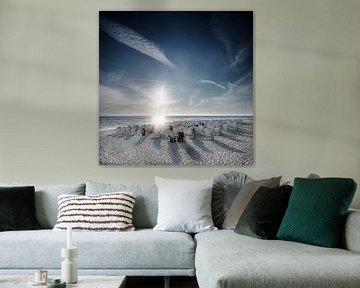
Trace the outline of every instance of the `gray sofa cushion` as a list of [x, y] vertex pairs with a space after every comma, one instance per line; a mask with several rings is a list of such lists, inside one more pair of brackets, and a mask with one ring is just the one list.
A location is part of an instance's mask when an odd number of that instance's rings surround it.
[[[77, 259], [79, 270], [90, 269], [149, 269], [194, 269], [194, 261], [195, 245], [191, 236], [185, 233], [175, 232], [161, 232], [150, 229], [146, 229], [132, 232], [72, 232], [73, 244], [78, 247], [78, 255]], [[2, 232], [0, 239], [0, 269], [31, 269], [33, 270], [41, 268], [54, 269], [60, 269], [62, 259], [60, 253], [62, 247], [66, 247], [66, 232], [57, 232], [50, 230], [34, 230], [30, 231]]]
[[27, 184], [11, 183], [13, 184], [5, 183], [0, 183], [0, 187], [23, 186], [35, 186], [35, 202], [36, 216], [42, 229], [46, 229], [53, 228], [56, 224], [58, 212], [58, 198], [61, 194], [84, 195], [85, 193], [85, 183], [79, 184], [50, 185]]
[[212, 232], [197, 234], [194, 239], [197, 245], [195, 264], [197, 278], [200, 288], [235, 288], [242, 287], [261, 288], [265, 287], [284, 288], [320, 288], [357, 287], [360, 282], [360, 254], [341, 249], [319, 247], [300, 243], [276, 240], [263, 240], [237, 234], [228, 230], [221, 230]]
[[94, 195], [112, 192], [129, 191], [134, 192], [136, 199], [135, 204], [133, 212], [133, 223], [136, 229], [143, 228], [153, 228], [157, 224], [158, 204], [158, 197], [157, 188], [155, 184], [130, 184], [112, 183], [90, 182], [86, 182], [86, 195]]

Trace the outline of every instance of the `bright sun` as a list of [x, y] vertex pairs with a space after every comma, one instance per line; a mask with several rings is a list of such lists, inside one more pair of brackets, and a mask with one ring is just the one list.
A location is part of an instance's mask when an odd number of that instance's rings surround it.
[[165, 115], [161, 114], [159, 115], [154, 115], [152, 118], [152, 123], [158, 126], [161, 126], [165, 124], [166, 123], [166, 119]]
[[152, 101], [153, 107], [153, 112], [152, 121], [151, 119], [152, 124], [158, 127], [164, 126], [166, 122], [166, 112], [165, 114], [166, 106], [166, 91], [164, 86], [159, 87], [155, 88], [153, 96], [153, 103]]

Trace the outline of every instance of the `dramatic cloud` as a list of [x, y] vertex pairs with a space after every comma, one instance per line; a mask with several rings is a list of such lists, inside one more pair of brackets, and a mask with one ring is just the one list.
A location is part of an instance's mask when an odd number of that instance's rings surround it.
[[[107, 13], [100, 13], [100, 35], [108, 34], [112, 38], [100, 37], [100, 70], [100, 115], [143, 115], [152, 116], [161, 113], [168, 115], [252, 115], [253, 99], [253, 83], [252, 34], [242, 36], [238, 33], [252, 26], [227, 13], [186, 13], [178, 12], [150, 14], [138, 12], [132, 17], [125, 17], [123, 21], [120, 16], [112, 18], [103, 18]], [[117, 42], [121, 43], [133, 49], [120, 49]], [[135, 49], [150, 58], [134, 55]], [[119, 12], [119, 14], [128, 16], [128, 12]], [[138, 62], [136, 56], [140, 57]]]
[[118, 90], [108, 87], [100, 85], [99, 90], [99, 103], [100, 111], [102, 111], [103, 115], [110, 115], [115, 114], [116, 116], [116, 111], [120, 109], [123, 109], [122, 106], [124, 103], [124, 95]]
[[150, 100], [143, 96], [139, 96], [135, 102], [134, 99], [134, 94], [129, 94], [133, 96], [130, 97], [128, 92], [131, 88], [122, 89], [109, 87], [100, 85], [99, 90], [99, 103], [100, 109], [102, 115], [118, 115], [119, 111], [122, 111], [122, 115], [143, 115], [145, 111], [149, 111]]
[[147, 39], [135, 31], [127, 27], [121, 25], [115, 22], [104, 17], [100, 16], [100, 28], [117, 41], [142, 53], [172, 68], [177, 68], [177, 66], [169, 60], [166, 56], [160, 49], [153, 41]]
[[183, 79], [174, 83], [155, 80], [141, 79], [142, 78], [117, 77], [113, 73], [100, 72], [100, 111], [102, 111], [102, 115], [111, 115], [115, 114], [128, 115], [153, 115], [159, 113], [159, 109], [170, 115], [219, 115], [223, 114], [234, 115], [243, 114], [248, 115], [252, 115], [252, 98], [253, 94], [252, 77], [252, 69], [233, 82], [228, 82], [226, 86], [210, 80], [205, 80], [191, 81], [191, 79]]

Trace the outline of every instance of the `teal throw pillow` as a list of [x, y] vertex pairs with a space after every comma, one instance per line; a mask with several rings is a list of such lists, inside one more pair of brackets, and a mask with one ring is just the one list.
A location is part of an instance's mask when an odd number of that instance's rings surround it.
[[323, 178], [313, 179], [295, 178], [294, 185], [286, 212], [277, 235], [277, 239], [284, 240], [293, 241], [325, 247], [336, 247], [338, 246], [344, 220], [346, 214], [354, 196], [356, 189], [356, 182], [348, 178]]

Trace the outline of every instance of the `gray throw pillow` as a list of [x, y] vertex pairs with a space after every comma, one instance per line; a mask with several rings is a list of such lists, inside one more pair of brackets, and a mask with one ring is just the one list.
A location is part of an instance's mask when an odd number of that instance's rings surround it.
[[238, 221], [239, 221], [241, 215], [252, 197], [258, 189], [262, 186], [272, 188], [278, 187], [282, 176], [272, 178], [254, 181], [244, 184], [241, 189], [237, 196], [233, 202], [230, 209], [227, 214], [222, 225], [223, 229], [234, 230]]
[[218, 229], [214, 227], [211, 213], [211, 200], [213, 180], [205, 180], [201, 181], [191, 180], [184, 180], [166, 179], [158, 177], [155, 177], [155, 182], [158, 189], [158, 200], [159, 210], [157, 220], [157, 224], [153, 230], [195, 233], [216, 230]]
[[213, 219], [215, 227], [221, 228], [225, 218], [233, 202], [240, 190], [244, 183], [251, 181], [252, 179], [244, 173], [235, 171], [225, 171], [227, 172], [220, 173], [214, 177], [214, 183], [212, 191], [212, 204], [211, 202], [212, 214]]

